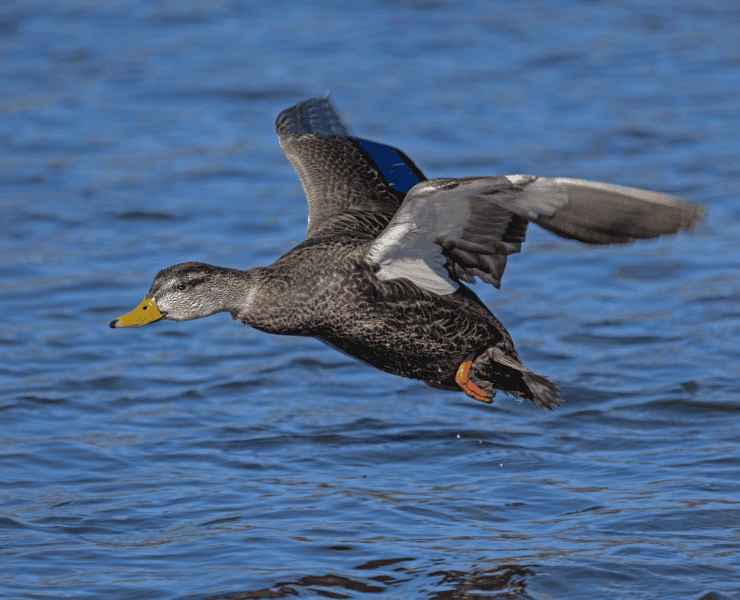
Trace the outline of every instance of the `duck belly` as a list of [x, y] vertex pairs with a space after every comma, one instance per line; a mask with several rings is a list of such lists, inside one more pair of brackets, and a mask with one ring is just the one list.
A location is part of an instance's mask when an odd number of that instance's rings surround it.
[[458, 367], [465, 358], [503, 341], [508, 335], [498, 329], [499, 323], [476, 310], [466, 312], [442, 303], [411, 301], [397, 299], [390, 306], [383, 302], [370, 303], [355, 310], [334, 315], [330, 328], [317, 339], [343, 353], [366, 364], [395, 375], [421, 380], [431, 385], [445, 389], [459, 389], [454, 380]]

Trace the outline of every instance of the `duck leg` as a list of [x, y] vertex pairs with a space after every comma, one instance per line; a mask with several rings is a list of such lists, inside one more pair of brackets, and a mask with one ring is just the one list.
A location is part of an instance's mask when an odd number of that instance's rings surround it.
[[498, 347], [492, 346], [477, 356], [471, 355], [459, 366], [455, 380], [467, 395], [483, 402], [490, 403], [495, 395], [494, 388], [503, 390], [519, 399], [528, 399], [545, 409], [551, 409], [560, 404], [559, 387], [545, 377], [534, 372], [522, 365], [512, 346], [507, 355]]
[[[457, 371], [455, 378], [456, 383], [460, 386], [467, 395], [477, 400], [487, 403], [493, 403], [493, 398], [496, 394], [491, 384], [483, 381], [476, 378], [476, 383], [472, 382], [469, 376], [469, 372], [474, 359], [474, 355], [472, 355], [460, 365]], [[476, 385], [478, 383], [481, 385]]]

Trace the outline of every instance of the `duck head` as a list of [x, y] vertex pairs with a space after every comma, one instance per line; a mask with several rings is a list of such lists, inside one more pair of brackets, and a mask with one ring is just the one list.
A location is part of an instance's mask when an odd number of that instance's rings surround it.
[[156, 276], [149, 292], [141, 303], [132, 311], [110, 322], [110, 328], [138, 327], [164, 319], [179, 321], [186, 321], [206, 317], [216, 313], [230, 310], [229, 305], [239, 287], [241, 271], [195, 262], [177, 264], [161, 271]]

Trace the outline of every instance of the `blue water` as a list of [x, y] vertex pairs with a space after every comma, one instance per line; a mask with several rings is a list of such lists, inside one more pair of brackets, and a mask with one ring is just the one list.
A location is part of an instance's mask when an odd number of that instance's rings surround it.
[[[45, 599], [408, 598], [435, 599], [740, 599], [740, 167], [740, 10], [733, 2], [425, 1], [118, 2], [17, 0], [0, 6], [0, 453], [0, 597]], [[273, 121], [282, 108], [328, 90], [354, 133], [404, 149], [430, 177], [522, 173], [575, 177], [660, 190], [704, 203], [710, 217], [692, 233], [620, 248], [588, 248], [531, 227], [524, 253], [512, 257], [501, 289], [475, 287], [510, 331], [526, 364], [561, 384], [566, 402], [553, 413], [499, 394], [493, 406], [375, 371], [309, 339], [270, 337], [220, 315], [188, 323], [161, 322], [138, 330], [111, 330], [106, 323], [139, 304], [158, 269], [191, 259], [242, 269], [269, 263], [304, 238], [307, 210], [300, 183], [278, 147]]]

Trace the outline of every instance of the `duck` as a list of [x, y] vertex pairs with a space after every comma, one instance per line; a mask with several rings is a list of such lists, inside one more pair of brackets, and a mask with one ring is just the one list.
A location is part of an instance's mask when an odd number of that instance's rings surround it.
[[588, 244], [624, 244], [690, 229], [705, 215], [702, 207], [665, 193], [565, 177], [514, 175], [427, 179], [417, 165], [398, 148], [352, 136], [328, 96], [318, 96], [303, 101], [279, 113], [275, 126], [282, 151], [297, 172], [308, 202], [307, 238], [270, 265], [243, 270], [187, 261], [158, 272], [144, 300], [132, 311], [110, 322], [110, 328], [133, 328], [164, 320], [187, 321], [226, 311], [242, 323], [270, 334], [312, 337], [368, 365], [394, 375], [414, 379], [441, 390], [463, 392], [475, 400], [491, 404], [498, 390], [550, 410], [563, 402], [558, 384], [524, 366], [508, 331], [468, 286], [478, 279], [499, 289], [509, 255], [519, 253], [530, 221], [559, 236]]

